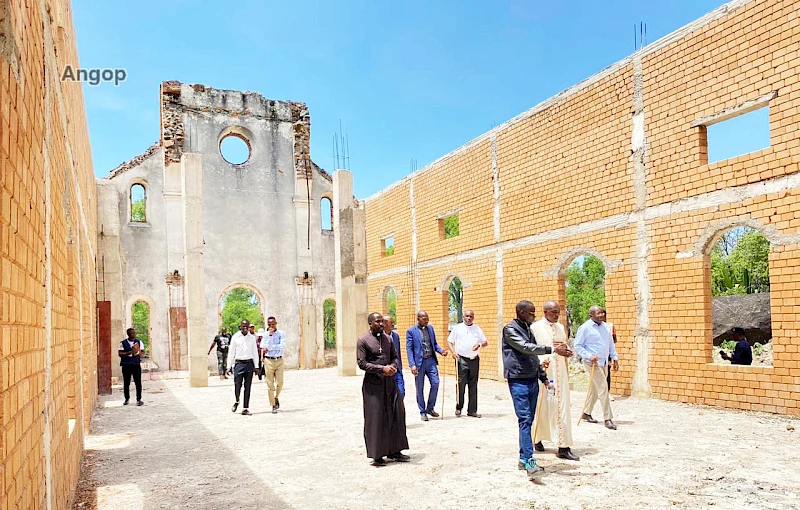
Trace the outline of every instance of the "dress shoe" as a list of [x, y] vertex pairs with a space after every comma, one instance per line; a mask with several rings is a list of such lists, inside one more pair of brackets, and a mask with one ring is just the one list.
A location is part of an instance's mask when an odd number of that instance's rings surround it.
[[545, 450], [545, 446], [544, 448], [542, 441], [535, 443], [534, 447], [536, 452], [544, 452]]
[[123, 405], [127, 405], [129, 404], [129, 400], [127, 399], [125, 399], [123, 403]]
[[544, 468], [538, 466], [534, 458], [530, 458], [526, 463], [525, 467], [529, 479], [533, 480], [541, 478], [544, 474]]
[[253, 414], [247, 409], [243, 409], [242, 413], [241, 414], [245, 416], [250, 416]]
[[617, 428], [616, 424], [614, 424], [612, 420], [605, 420], [605, 422], [604, 423], [606, 428], [613, 430], [617, 430]]
[[137, 402], [137, 406], [143, 406], [144, 404], [145, 403], [141, 400], [138, 400]]
[[278, 413], [278, 409], [277, 406], [273, 406], [272, 409], [272, 414], [276, 414]]
[[571, 451], [570, 448], [559, 448], [557, 455], [558, 458], [575, 461], [579, 461], [579, 457], [575, 456]]
[[469, 418], [470, 417], [479, 418], [482, 416], [478, 413], [468, 413]]
[[455, 414], [455, 416], [460, 417], [462, 412], [460, 409], [456, 409]]
[[421, 414], [421, 420], [426, 422], [429, 421], [427, 414]]
[[233, 406], [232, 407], [231, 411], [235, 413], [238, 407], [239, 403], [240, 402], [235, 402]]
[[372, 463], [371, 464], [372, 466], [379, 467], [386, 466], [386, 461], [382, 458], [384, 457], [379, 457], [381, 458], [374, 459]]
[[280, 409], [280, 403], [278, 398], [276, 398], [275, 401], [275, 407], [276, 409]]
[[430, 410], [432, 411], [428, 411], [427, 414], [435, 418], [437, 418], [441, 416], [434, 410]]
[[390, 454], [386, 457], [397, 462], [408, 462], [410, 459], [409, 455], [405, 455], [400, 452], [397, 453], [391, 454]]
[[582, 417], [581, 419], [587, 422], [592, 423], [598, 423], [598, 421], [593, 418], [590, 414], [583, 413]]

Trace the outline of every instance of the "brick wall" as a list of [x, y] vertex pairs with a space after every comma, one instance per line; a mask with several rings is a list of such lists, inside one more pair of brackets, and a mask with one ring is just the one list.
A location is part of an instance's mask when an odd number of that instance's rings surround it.
[[[540, 310], [545, 299], [565, 300], [564, 271], [579, 254], [594, 254], [605, 263], [608, 318], [617, 326], [621, 371], [613, 380], [614, 392], [796, 415], [800, 414], [800, 324], [795, 311], [800, 300], [800, 172], [800, 137], [795, 129], [800, 113], [800, 4], [795, 1], [753, 1], [735, 0], [483, 135], [365, 201], [368, 254], [369, 308], [383, 311], [382, 292], [390, 286], [398, 290], [398, 330], [413, 325], [415, 309], [426, 309], [441, 338], [446, 335], [447, 317], [442, 288], [453, 275], [465, 281], [464, 306], [473, 309], [491, 344], [482, 364], [484, 377], [502, 378], [497, 359], [500, 326], [513, 318], [516, 301], [530, 298]], [[710, 264], [708, 253], [719, 234], [741, 224], [759, 229], [771, 242], [770, 264], [774, 367], [740, 367], [712, 364]], [[718, 116], [747, 109], [753, 102], [770, 107], [770, 148], [708, 165], [705, 126]], [[436, 218], [458, 209], [461, 231], [457, 238], [442, 240]], [[381, 255], [381, 237], [395, 234], [396, 255]]]
[[0, 0], [0, 31], [6, 40], [0, 52], [0, 281], [0, 403], [0, 508], [69, 507], [78, 476], [84, 431], [88, 430], [96, 395], [95, 269], [96, 217], [95, 189], [81, 84], [60, 81], [60, 72], [68, 62], [76, 69], [78, 64], [70, 4], [57, 0], [40, 3]]

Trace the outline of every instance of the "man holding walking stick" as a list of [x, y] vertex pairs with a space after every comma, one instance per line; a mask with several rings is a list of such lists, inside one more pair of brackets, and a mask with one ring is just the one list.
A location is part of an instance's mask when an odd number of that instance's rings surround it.
[[611, 409], [606, 378], [609, 370], [608, 359], [612, 359], [614, 372], [618, 370], [619, 366], [617, 353], [610, 331], [603, 322], [604, 311], [600, 306], [596, 305], [590, 308], [589, 313], [590, 318], [580, 326], [576, 334], [575, 351], [590, 368], [590, 376], [589, 387], [585, 406], [582, 410], [582, 420], [592, 423], [598, 423], [591, 415], [592, 410], [599, 397], [603, 410], [605, 427], [612, 430], [616, 430]]
[[540, 365], [538, 356], [555, 353], [568, 358], [572, 353], [566, 344], [560, 343], [554, 347], [538, 345], [530, 328], [535, 318], [535, 306], [530, 301], [524, 300], [515, 305], [517, 318], [503, 328], [502, 337], [502, 348], [504, 368], [504, 375], [507, 380], [519, 426], [519, 458], [518, 469], [527, 471], [529, 479], [539, 479], [544, 473], [544, 469], [537, 464], [533, 454], [534, 450], [531, 433], [536, 411], [540, 380], [549, 388], [549, 382], [545, 371]]

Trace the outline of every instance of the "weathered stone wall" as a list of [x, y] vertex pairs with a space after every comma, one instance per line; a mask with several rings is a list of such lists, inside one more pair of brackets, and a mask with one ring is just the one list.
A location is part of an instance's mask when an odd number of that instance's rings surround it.
[[[370, 309], [383, 309], [382, 294], [389, 285], [398, 291], [398, 329], [413, 325], [415, 309], [426, 308], [441, 338], [446, 335], [447, 312], [444, 294], [449, 277], [458, 276], [465, 283], [464, 306], [476, 310], [476, 322], [485, 329], [492, 346], [483, 356], [483, 376], [502, 378], [498, 359], [499, 327], [513, 318], [515, 302], [531, 298], [539, 308], [546, 299], [565, 300], [563, 275], [570, 262], [583, 253], [599, 256], [605, 263], [607, 311], [617, 328], [621, 370], [613, 379], [613, 392], [779, 413], [800, 414], [800, 325], [795, 312], [800, 289], [800, 199], [800, 140], [795, 129], [800, 111], [798, 39], [800, 31], [797, 2], [735, 0], [511, 120], [366, 200]], [[713, 365], [709, 249], [716, 235], [738, 224], [760, 229], [771, 242], [770, 264], [774, 368]], [[770, 105], [770, 148], [707, 165], [706, 125], [733, 112], [755, 105]], [[437, 219], [455, 210], [460, 216], [460, 236], [443, 240]], [[381, 238], [394, 233], [396, 254], [387, 257], [381, 253]], [[451, 362], [443, 365], [452, 374]]]
[[88, 430], [96, 398], [95, 264], [96, 220], [95, 187], [81, 84], [60, 81], [61, 71], [67, 63], [77, 68], [78, 62], [70, 5], [65, 1], [28, 2], [0, 0], [0, 337], [0, 508], [69, 508], [79, 472], [84, 433]]

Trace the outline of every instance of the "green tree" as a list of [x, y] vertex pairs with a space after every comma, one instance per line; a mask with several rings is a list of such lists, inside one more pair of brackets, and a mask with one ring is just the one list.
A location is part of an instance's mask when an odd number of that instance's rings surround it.
[[247, 320], [258, 329], [264, 327], [264, 318], [261, 312], [259, 302], [257, 296], [250, 290], [243, 288], [234, 288], [224, 298], [222, 313], [222, 325], [227, 328], [232, 333], [236, 332], [242, 320]]
[[768, 240], [759, 232], [748, 227], [739, 227], [728, 232], [721, 237], [712, 249], [711, 256], [712, 295], [718, 296], [769, 292], [769, 265], [768, 261], [770, 245]]
[[387, 247], [385, 251], [385, 256], [390, 256], [394, 254], [395, 252], [395, 247], [396, 246], [392, 245], [388, 247]]
[[390, 288], [387, 293], [386, 297], [388, 314], [392, 317], [393, 320], [396, 324], [397, 318], [396, 319], [397, 314], [396, 310], [397, 306], [397, 296], [395, 290], [392, 288]]
[[589, 319], [589, 308], [595, 304], [605, 308], [605, 296], [604, 285], [605, 269], [601, 260], [594, 256], [587, 256], [576, 259], [567, 269], [566, 282], [566, 296], [567, 306], [570, 311], [573, 326], [572, 331], [576, 331], [578, 326]]
[[323, 316], [324, 338], [324, 344], [326, 349], [331, 349], [336, 347], [336, 332], [335, 301], [331, 299], [326, 299], [323, 304]]
[[146, 222], [146, 212], [145, 201], [143, 198], [138, 200], [133, 201], [131, 207], [131, 221], [136, 222]]
[[459, 225], [459, 215], [455, 214], [444, 219], [444, 235], [445, 239], [447, 239], [458, 236], [460, 232]]
[[451, 282], [448, 289], [449, 321], [451, 325], [457, 324], [463, 321], [463, 285], [459, 278], [454, 277]]
[[149, 327], [150, 323], [149, 312], [150, 314], [148, 303], [141, 301], [137, 301], [132, 308], [132, 326], [137, 334], [137, 338], [141, 340], [146, 352], [148, 352], [149, 340]]

